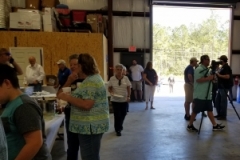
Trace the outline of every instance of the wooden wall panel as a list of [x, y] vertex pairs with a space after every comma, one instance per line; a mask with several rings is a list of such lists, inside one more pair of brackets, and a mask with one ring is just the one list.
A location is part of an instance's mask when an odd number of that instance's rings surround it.
[[51, 34], [43, 34], [43, 32], [29, 32], [28, 35], [27, 40], [28, 38], [28, 46], [31, 47], [43, 47], [43, 54], [44, 68], [46, 75], [48, 75], [52, 74], [52, 68], [51, 63], [52, 59], [52, 55], [55, 51], [55, 49], [52, 44], [53, 43], [49, 43], [53, 40]]
[[[68, 39], [72, 39], [74, 41], [67, 41], [67, 51], [68, 55], [70, 55], [76, 53], [88, 53], [92, 55], [95, 59], [101, 72], [101, 73], [105, 72], [103, 70], [103, 64], [102, 60], [103, 54], [103, 45], [102, 34], [90, 34], [86, 33], [82, 34], [70, 33], [68, 34], [67, 35]], [[103, 74], [100, 75], [104, 76], [103, 75]]]
[[50, 74], [57, 75], [58, 69], [56, 62], [60, 59], [64, 59], [68, 62], [69, 55], [76, 53], [87, 53], [91, 54], [95, 58], [101, 72], [101, 76], [105, 77], [104, 76], [105, 70], [104, 72], [103, 57], [103, 41], [102, 34], [75, 33], [51, 32], [14, 32], [0, 31], [0, 37], [4, 37], [4, 40], [0, 41], [0, 47], [10, 48], [14, 46], [14, 37], [17, 37], [18, 47], [43, 47], [44, 57], [44, 67], [46, 74]]
[[64, 61], [68, 62], [68, 57], [66, 52], [67, 50], [67, 42], [66, 44], [67, 38], [65, 33], [54, 34], [53, 32], [54, 35], [52, 35], [53, 46], [55, 49], [55, 50], [52, 54], [52, 64], [51, 62], [52, 68], [52, 73], [53, 75], [57, 75], [58, 71], [57, 61], [61, 59], [66, 60]]

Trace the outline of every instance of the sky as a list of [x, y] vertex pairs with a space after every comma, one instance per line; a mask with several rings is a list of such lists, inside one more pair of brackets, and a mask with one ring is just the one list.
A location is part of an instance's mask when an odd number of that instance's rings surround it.
[[[211, 10], [206, 8], [202, 8], [178, 7], [155, 6], [153, 8], [153, 23], [156, 24], [160, 24], [167, 27], [169, 26], [174, 27], [179, 26], [182, 24], [190, 25], [190, 23], [200, 23], [209, 17], [210, 17], [211, 13]], [[222, 18], [222, 22], [224, 23], [225, 21], [230, 19], [230, 15], [231, 11], [230, 9], [219, 9], [213, 8], [214, 12]]]

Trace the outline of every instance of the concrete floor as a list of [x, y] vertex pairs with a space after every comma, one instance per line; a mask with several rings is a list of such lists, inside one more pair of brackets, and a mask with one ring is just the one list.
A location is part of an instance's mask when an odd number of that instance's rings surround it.
[[[127, 116], [124, 125], [124, 130], [121, 137], [116, 137], [113, 126], [113, 115], [111, 115], [111, 129], [104, 136], [102, 140], [101, 155], [101, 160], [240, 160], [240, 122], [233, 109], [229, 103], [227, 121], [220, 122], [227, 126], [224, 131], [212, 132], [212, 126], [208, 118], [204, 118], [202, 129], [199, 136], [195, 133], [188, 132], [186, 129], [188, 123], [184, 119], [183, 97], [167, 95], [167, 93], [161, 92], [163, 93], [161, 97], [156, 97], [155, 100], [154, 106], [157, 110], [150, 110], [144, 111], [145, 103], [130, 103], [130, 111]], [[53, 160], [66, 160], [66, 153], [64, 152], [63, 141], [56, 141], [52, 151]], [[201, 116], [199, 114], [194, 124], [197, 129], [199, 126]], [[240, 105], [236, 103], [236, 108], [240, 114]]]

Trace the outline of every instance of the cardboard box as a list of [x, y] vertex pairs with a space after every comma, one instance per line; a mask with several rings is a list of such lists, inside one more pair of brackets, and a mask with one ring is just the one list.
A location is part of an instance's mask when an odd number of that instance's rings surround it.
[[10, 21], [10, 28], [15, 29], [34, 29], [41, 30], [42, 27], [40, 22], [35, 22], [37, 21], [33, 22], [19, 21]]
[[23, 21], [21, 20], [26, 21], [41, 21], [41, 16], [42, 15], [33, 13], [19, 12], [13, 12], [15, 13], [10, 13], [10, 21], [13, 20], [19, 21], [17, 20]]
[[42, 27], [41, 15], [39, 14], [34, 13], [18, 12], [13, 12], [15, 13], [10, 13], [10, 28], [17, 29], [39, 29], [39, 31]]
[[26, 8], [29, 9], [39, 9], [40, 7], [40, 0], [26, 0]]
[[40, 11], [39, 10], [31, 9], [17, 9], [17, 12], [26, 13], [36, 14], [40, 14]]
[[44, 7], [55, 7], [58, 3], [59, 5], [59, 1], [57, 0], [42, 0], [41, 6]]

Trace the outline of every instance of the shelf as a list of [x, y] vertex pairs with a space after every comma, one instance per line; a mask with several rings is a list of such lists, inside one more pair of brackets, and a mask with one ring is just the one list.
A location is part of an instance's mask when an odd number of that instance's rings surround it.
[[[133, 17], [144, 17], [144, 12], [132, 12], [132, 13], [129, 11], [113, 11], [113, 16], [124, 16], [122, 17], [129, 16], [129, 18], [132, 14]], [[108, 11], [104, 10], [71, 10], [74, 11], [84, 11], [88, 13], [86, 14], [97, 14], [108, 15]], [[145, 17], [150, 17], [150, 12], [145, 12]]]

